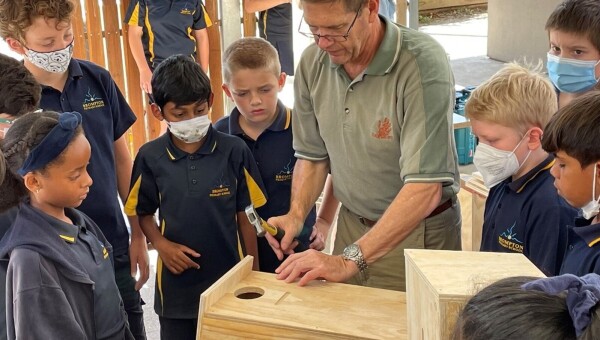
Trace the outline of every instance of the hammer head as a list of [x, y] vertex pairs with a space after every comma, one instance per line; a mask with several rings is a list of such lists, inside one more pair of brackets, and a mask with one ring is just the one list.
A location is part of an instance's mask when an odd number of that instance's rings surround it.
[[257, 213], [253, 205], [254, 204], [251, 204], [245, 208], [245, 212], [250, 223], [255, 227], [257, 232], [257, 236], [262, 237], [264, 236], [266, 232], [264, 228], [262, 226], [261, 219]]

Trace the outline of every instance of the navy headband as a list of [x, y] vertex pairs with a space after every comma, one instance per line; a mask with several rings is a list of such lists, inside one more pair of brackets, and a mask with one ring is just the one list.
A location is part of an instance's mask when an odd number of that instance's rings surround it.
[[64, 151], [71, 141], [77, 128], [81, 123], [82, 119], [81, 114], [77, 112], [66, 112], [59, 114], [58, 123], [43, 139], [40, 144], [33, 148], [25, 160], [21, 168], [17, 171], [19, 175], [23, 176], [29, 172], [43, 168], [48, 164], [55, 159]]
[[553, 295], [558, 295], [566, 290], [566, 305], [573, 322], [577, 338], [581, 336], [590, 323], [592, 318], [592, 312], [595, 307], [600, 301], [600, 275], [591, 273], [581, 277], [570, 274], [564, 274], [560, 276], [539, 279], [525, 283], [520, 287], [524, 290], [532, 290], [541, 291]]

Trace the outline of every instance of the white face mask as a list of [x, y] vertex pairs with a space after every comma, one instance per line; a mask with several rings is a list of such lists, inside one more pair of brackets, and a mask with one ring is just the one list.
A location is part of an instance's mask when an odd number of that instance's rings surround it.
[[520, 145], [527, 134], [526, 134], [512, 151], [508, 151], [500, 150], [489, 145], [482, 143], [478, 144], [474, 156], [473, 161], [477, 169], [482, 175], [485, 185], [489, 188], [493, 187], [509, 177], [517, 173], [528, 158], [531, 152], [531, 149], [522, 164], [519, 164], [515, 151]]
[[170, 132], [177, 138], [182, 141], [186, 143], [194, 143], [199, 141], [206, 135], [211, 122], [207, 115], [203, 115], [192, 119], [176, 122], [167, 122], [168, 127]]
[[72, 58], [74, 42], [72, 42], [66, 48], [50, 52], [39, 52], [29, 49], [26, 50], [25, 54], [25, 58], [34, 65], [46, 71], [54, 73], [62, 73], [67, 70], [71, 59]]
[[591, 201], [587, 203], [584, 207], [581, 208], [583, 217], [588, 220], [598, 215], [600, 211], [600, 197], [596, 198], [595, 190], [596, 184], [596, 176], [597, 178], [596, 169], [596, 165], [594, 165], [593, 184], [592, 193], [592, 197]]

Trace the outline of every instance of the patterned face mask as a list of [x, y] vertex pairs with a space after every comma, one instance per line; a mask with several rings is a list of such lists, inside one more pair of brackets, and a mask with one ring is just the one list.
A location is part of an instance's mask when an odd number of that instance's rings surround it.
[[67, 70], [73, 53], [73, 48], [74, 42], [71, 42], [68, 46], [63, 49], [50, 52], [40, 52], [29, 49], [26, 50], [25, 54], [25, 58], [34, 65], [46, 71], [54, 73], [62, 73]]
[[168, 127], [170, 132], [177, 138], [182, 141], [186, 143], [194, 143], [200, 141], [207, 133], [210, 126], [211, 122], [208, 115], [204, 115], [192, 119], [178, 122], [167, 122]]

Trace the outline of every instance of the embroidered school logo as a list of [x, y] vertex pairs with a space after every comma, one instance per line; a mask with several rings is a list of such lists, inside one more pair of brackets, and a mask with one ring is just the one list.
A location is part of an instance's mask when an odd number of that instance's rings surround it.
[[189, 8], [189, 3], [190, 2], [186, 1], [184, 7], [181, 9], [180, 14], [185, 15], [193, 15], [193, 13], [192, 9]]
[[277, 174], [275, 176], [275, 181], [278, 182], [290, 181], [292, 179], [293, 173], [293, 168], [291, 165], [292, 161], [291, 158], [285, 167]]
[[389, 140], [392, 139], [392, 125], [390, 119], [386, 117], [376, 122], [375, 127], [375, 132], [372, 133], [372, 137], [379, 139], [385, 140]]
[[88, 88], [88, 91], [84, 98], [83, 109], [87, 111], [88, 110], [104, 107], [106, 105], [105, 104], [102, 98], [92, 93], [90, 88]]
[[501, 246], [515, 252], [523, 253], [523, 242], [517, 238], [517, 234], [513, 231], [516, 226], [516, 222], [514, 222], [512, 226], [501, 234], [498, 238], [498, 241]]
[[216, 182], [213, 186], [209, 195], [211, 197], [216, 197], [227, 196], [231, 195], [230, 186], [223, 178], [223, 174]]

